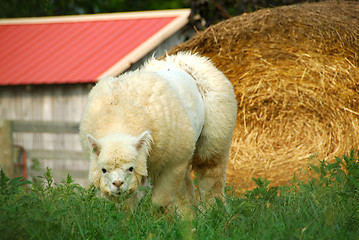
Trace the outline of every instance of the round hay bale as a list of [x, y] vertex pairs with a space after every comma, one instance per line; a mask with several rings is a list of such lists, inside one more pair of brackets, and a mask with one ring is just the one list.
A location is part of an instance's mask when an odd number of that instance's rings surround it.
[[168, 54], [173, 54], [179, 51], [191, 51], [209, 57], [213, 62], [232, 82], [237, 96], [238, 106], [237, 122], [232, 142], [231, 155], [227, 173], [227, 182], [243, 189], [249, 189], [255, 186], [251, 178], [263, 177], [273, 181], [273, 185], [283, 184], [292, 178], [294, 173], [298, 175], [302, 168], [306, 170], [310, 158], [315, 155], [317, 159], [331, 159], [335, 156], [340, 156], [359, 146], [359, 2], [340, 2], [332, 2], [308, 3], [261, 10], [248, 14], [244, 14], [216, 24], [197, 34], [191, 39], [171, 49]]

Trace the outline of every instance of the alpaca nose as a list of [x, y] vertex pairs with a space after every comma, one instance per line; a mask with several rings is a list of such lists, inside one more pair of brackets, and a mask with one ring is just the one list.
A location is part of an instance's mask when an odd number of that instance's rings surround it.
[[123, 183], [123, 181], [117, 180], [116, 180], [112, 182], [113, 185], [117, 187], [120, 187]]

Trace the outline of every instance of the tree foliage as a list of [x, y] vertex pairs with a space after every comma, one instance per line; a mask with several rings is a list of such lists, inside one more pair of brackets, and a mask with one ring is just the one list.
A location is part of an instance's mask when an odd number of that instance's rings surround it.
[[86, 14], [102, 13], [132, 11], [153, 10], [168, 9], [187, 8], [191, 7], [192, 10], [191, 21], [197, 28], [201, 29], [225, 19], [238, 15], [245, 12], [251, 12], [261, 8], [265, 8], [304, 2], [316, 2], [321, 0], [172, 0], [168, 1], [148, 0], [59, 0], [2, 0], [0, 11], [0, 18], [27, 17]]
[[241, 14], [247, 12], [252, 12], [258, 10], [258, 9], [274, 7], [283, 5], [287, 5], [305, 2], [318, 2], [323, 0], [190, 0], [190, 3], [192, 11], [190, 19], [192, 25], [195, 25], [197, 29], [203, 29], [209, 26], [218, 22]]
[[44, 16], [65, 15], [87, 14], [98, 13], [120, 12], [129, 11], [154, 10], [163, 9], [169, 9], [184, 8], [189, 6], [182, 0], [161, 1], [153, 0], [145, 0], [147, 1], [139, 0], [2, 0], [0, 11], [0, 18], [28, 17]]

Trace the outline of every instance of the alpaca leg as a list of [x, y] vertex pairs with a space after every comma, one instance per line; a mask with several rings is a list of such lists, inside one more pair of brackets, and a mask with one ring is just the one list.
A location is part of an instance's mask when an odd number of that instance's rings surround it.
[[164, 167], [154, 183], [153, 191], [152, 196], [152, 201], [155, 205], [167, 208], [171, 208], [175, 205], [182, 214], [189, 211], [190, 206], [193, 204], [194, 197], [194, 193], [192, 181], [190, 177], [190, 168], [188, 162], [175, 167]]
[[201, 164], [192, 166], [195, 172], [198, 185], [199, 195], [199, 199], [202, 201], [206, 201], [210, 199], [218, 198], [224, 201], [224, 190], [226, 179], [226, 171], [228, 158], [228, 154], [227, 156], [217, 158], [213, 158]]

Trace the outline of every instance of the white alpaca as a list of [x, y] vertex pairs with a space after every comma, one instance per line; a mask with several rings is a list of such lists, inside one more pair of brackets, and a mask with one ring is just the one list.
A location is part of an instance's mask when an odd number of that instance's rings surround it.
[[180, 53], [166, 57], [162, 60], [151, 59], [141, 69], [121, 75], [117, 78], [109, 78], [99, 81], [90, 93], [80, 126], [80, 133], [83, 146], [88, 153], [91, 160], [89, 179], [105, 195], [115, 201], [122, 193], [134, 193], [130, 204], [132, 208], [142, 195], [138, 188], [146, 183], [146, 178], [151, 178], [153, 182], [152, 200], [154, 204], [165, 207], [174, 204], [180, 207], [192, 203], [194, 198], [193, 184], [190, 175], [191, 169], [195, 171], [198, 183], [200, 198], [204, 200], [215, 197], [223, 198], [226, 172], [230, 145], [235, 123], [237, 106], [234, 92], [230, 81], [205, 58], [187, 53]]

